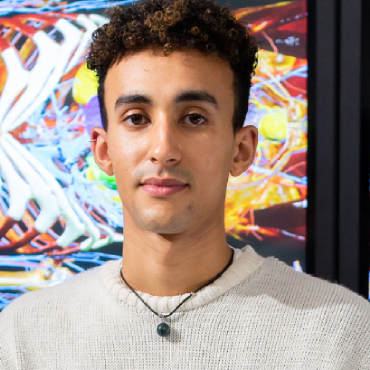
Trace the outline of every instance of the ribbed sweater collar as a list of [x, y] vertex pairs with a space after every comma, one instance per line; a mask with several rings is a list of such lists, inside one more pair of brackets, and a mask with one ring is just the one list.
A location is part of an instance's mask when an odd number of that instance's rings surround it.
[[[232, 288], [240, 283], [262, 266], [267, 259], [256, 253], [252, 247], [248, 245], [241, 249], [234, 248], [229, 245], [235, 251], [233, 261], [229, 268], [216, 280], [211, 284], [203, 288], [191, 297], [175, 311], [180, 312], [196, 309], [208, 303], [224, 294]], [[122, 258], [118, 260], [106, 262], [100, 269], [100, 278], [105, 289], [119, 302], [136, 308], [143, 311], [150, 311], [143, 303], [123, 282], [120, 273]], [[173, 296], [154, 296], [144, 292], [136, 291], [141, 298], [155, 311], [159, 313], [171, 313], [190, 293]]]

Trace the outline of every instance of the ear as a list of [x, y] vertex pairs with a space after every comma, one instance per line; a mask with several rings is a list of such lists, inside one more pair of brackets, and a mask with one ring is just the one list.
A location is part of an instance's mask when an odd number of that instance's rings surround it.
[[254, 160], [258, 142], [258, 130], [254, 125], [248, 125], [250, 126], [243, 127], [235, 134], [234, 145], [235, 145], [234, 154], [232, 165], [230, 170], [230, 174], [235, 177], [240, 175], [248, 169], [252, 164]]
[[109, 156], [107, 138], [107, 134], [105, 130], [101, 127], [94, 127], [91, 132], [91, 140], [97, 140], [91, 142], [91, 149], [94, 156], [95, 161], [102, 171], [104, 171], [107, 175], [112, 176], [114, 173], [112, 162]]

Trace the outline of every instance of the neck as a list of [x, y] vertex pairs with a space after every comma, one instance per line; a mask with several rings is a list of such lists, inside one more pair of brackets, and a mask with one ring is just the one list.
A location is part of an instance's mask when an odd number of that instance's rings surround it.
[[226, 241], [226, 235], [223, 227], [210, 230], [204, 230], [200, 235], [169, 235], [164, 236], [143, 230], [137, 231], [125, 224], [124, 233], [124, 241], [122, 257], [122, 274], [129, 285], [136, 291], [147, 293], [154, 296], [173, 296], [193, 292], [212, 279], [226, 267], [230, 260], [232, 252]]

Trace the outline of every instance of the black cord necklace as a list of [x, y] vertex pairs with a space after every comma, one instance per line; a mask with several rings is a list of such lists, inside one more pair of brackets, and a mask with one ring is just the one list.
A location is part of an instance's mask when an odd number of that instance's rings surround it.
[[169, 325], [164, 322], [166, 318], [170, 316], [187, 300], [201, 289], [211, 284], [223, 274], [229, 267], [232, 264], [234, 255], [234, 249], [232, 249], [232, 255], [226, 267], [218, 274], [215, 277], [195, 291], [190, 293], [189, 296], [184, 299], [171, 313], [167, 314], [159, 314], [156, 312], [146, 303], [143, 300], [136, 292], [126, 281], [123, 276], [122, 271], [122, 266], [121, 264], [120, 274], [124, 282], [147, 307], [155, 314], [161, 318], [162, 323], [157, 326], [157, 334], [162, 337], [165, 337], [169, 335], [171, 330]]

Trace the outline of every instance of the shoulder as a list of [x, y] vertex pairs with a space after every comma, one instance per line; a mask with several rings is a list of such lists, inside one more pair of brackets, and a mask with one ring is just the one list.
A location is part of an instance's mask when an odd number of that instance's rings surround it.
[[28, 346], [37, 346], [39, 338], [45, 335], [45, 331], [49, 331], [54, 333], [53, 328], [57, 327], [60, 322], [64, 320], [69, 320], [82, 310], [81, 304], [88, 303], [92, 286], [98, 286], [96, 275], [99, 270], [99, 267], [82, 272], [59, 284], [38, 290], [29, 292], [24, 294], [10, 303], [0, 314], [0, 369], [11, 369], [21, 368], [18, 364], [20, 354], [22, 349]]
[[11, 302], [0, 314], [0, 323], [10, 319], [10, 316], [14, 316], [14, 320], [21, 319], [26, 314], [33, 315], [37, 312], [48, 310], [48, 314], [54, 307], [68, 307], [68, 305], [75, 305], [89, 299], [92, 294], [94, 294], [94, 289], [98, 291], [100, 283], [98, 275], [102, 265], [77, 274], [66, 280], [60, 283], [37, 290], [28, 292]]
[[319, 313], [331, 315], [333, 319], [337, 318], [339, 320], [343, 319], [349, 322], [359, 322], [370, 331], [370, 302], [366, 299], [348, 288], [337, 283], [326, 280], [309, 274], [296, 271], [290, 266], [274, 257], [268, 258], [261, 275], [261, 283], [265, 280], [264, 288], [265, 294], [273, 298], [283, 304], [303, 310], [307, 313]]
[[[333, 347], [349, 356], [353, 355], [353, 351], [364, 354], [358, 361], [370, 361], [370, 304], [368, 300], [344, 286], [309, 274], [296, 271], [285, 263], [274, 257], [269, 257], [261, 267], [260, 271], [251, 282], [252, 287], [248, 288], [246, 283], [249, 297], [252, 293], [256, 300], [257, 309], [272, 317], [272, 321], [278, 323], [284, 322], [290, 324], [286, 326], [289, 333], [291, 323], [294, 327], [297, 333], [304, 333], [303, 340], [309, 344], [322, 342], [323, 348]], [[359, 369], [368, 368], [359, 366]]]

